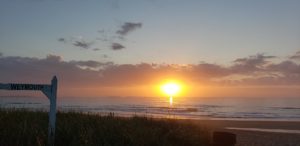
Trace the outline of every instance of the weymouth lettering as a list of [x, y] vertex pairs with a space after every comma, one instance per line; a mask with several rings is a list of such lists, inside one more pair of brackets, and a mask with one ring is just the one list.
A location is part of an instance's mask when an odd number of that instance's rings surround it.
[[11, 90], [43, 90], [44, 86], [43, 85], [29, 84], [11, 84], [10, 89]]

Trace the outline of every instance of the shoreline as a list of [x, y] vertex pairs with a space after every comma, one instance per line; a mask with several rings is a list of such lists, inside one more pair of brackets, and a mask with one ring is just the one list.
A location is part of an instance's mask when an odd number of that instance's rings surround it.
[[223, 129], [227, 127], [250, 128], [254, 128], [271, 129], [277, 129], [296, 130], [300, 130], [300, 121], [261, 121], [235, 120], [225, 120], [217, 119], [219, 120], [211, 119], [207, 119], [205, 120], [190, 120], [192, 121], [196, 124], [198, 124], [202, 125], [202, 124], [206, 125], [220, 129]]

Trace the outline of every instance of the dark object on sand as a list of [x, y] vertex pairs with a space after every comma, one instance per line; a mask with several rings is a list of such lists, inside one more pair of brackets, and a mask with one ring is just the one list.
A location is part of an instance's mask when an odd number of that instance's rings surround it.
[[227, 132], [223, 132], [217, 131], [218, 132], [214, 132], [213, 135], [213, 142], [212, 146], [234, 146], [236, 143], [236, 135], [232, 133]]

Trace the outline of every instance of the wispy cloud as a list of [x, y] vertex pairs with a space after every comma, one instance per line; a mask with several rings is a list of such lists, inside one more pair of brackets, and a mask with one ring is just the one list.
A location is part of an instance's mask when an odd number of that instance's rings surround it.
[[[142, 23], [126, 22], [121, 26], [121, 28], [115, 32], [120, 36], [117, 36], [118, 39], [124, 41], [125, 39], [124, 37], [130, 33], [131, 32], [137, 29], [142, 27]], [[114, 41], [111, 45], [111, 49], [114, 50], [120, 50], [125, 48], [125, 46], [120, 43], [116, 43]], [[101, 32], [102, 34], [102, 31]]]
[[111, 48], [113, 50], [120, 50], [125, 48], [126, 47], [121, 44], [117, 43], [112, 43]]
[[128, 34], [128, 33], [133, 31], [137, 29], [142, 27], [142, 23], [136, 23], [130, 22], [126, 22], [126, 24], [125, 22], [117, 32], [116, 30], [116, 33], [122, 36], [124, 36]]
[[[86, 41], [82, 36], [78, 36], [74, 37], [74, 36], [69, 38], [61, 37], [57, 39], [58, 42], [67, 43], [68, 43], [76, 47], [81, 48], [86, 50], [91, 48], [93, 46], [94, 42], [92, 41]], [[95, 51], [98, 51], [96, 50], [92, 49]]]
[[236, 63], [246, 65], [255, 66], [264, 64], [268, 61], [266, 60], [269, 59], [276, 58], [276, 56], [266, 56], [263, 54], [259, 54], [251, 56], [250, 56], [246, 58], [239, 58], [233, 61]]
[[66, 43], [68, 41], [66, 39], [61, 37], [61, 38], [56, 39], [60, 42]]
[[[102, 43], [107, 43], [110, 45], [110, 49], [115, 51], [117, 50], [121, 50], [125, 48], [127, 48], [120, 42], [126, 41], [125, 37], [131, 32], [137, 29], [142, 27], [142, 23], [126, 22], [116, 31], [112, 31], [103, 29], [97, 31], [101, 36], [95, 38], [95, 41], [91, 42], [86, 41], [82, 36], [76, 37], [72, 37], [69, 39], [62, 37], [58, 38], [57, 41], [60, 42], [65, 43], [69, 43], [76, 47], [78, 47], [87, 50], [93, 47], [97, 41], [102, 41]], [[98, 48], [95, 48], [90, 50], [97, 51], [102, 50]], [[114, 42], [116, 41], [120, 41], [118, 43]]]
[[92, 44], [91, 42], [87, 42], [83, 40], [77, 40], [79, 41], [75, 41], [73, 44], [74, 46], [79, 47], [85, 49], [89, 49]]

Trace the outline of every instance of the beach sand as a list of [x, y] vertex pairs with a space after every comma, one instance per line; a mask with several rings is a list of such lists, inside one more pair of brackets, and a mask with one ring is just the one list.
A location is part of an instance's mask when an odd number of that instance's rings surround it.
[[274, 129], [296, 130], [300, 130], [300, 122], [288, 121], [248, 121], [226, 120], [192, 120], [197, 124], [207, 126], [213, 129], [213, 131], [224, 131], [231, 132], [237, 135], [237, 142], [236, 146], [300, 146], [300, 134], [298, 133], [282, 133], [254, 131], [236, 130], [230, 129], [226, 129], [226, 127], [247, 128], [251, 128]]

